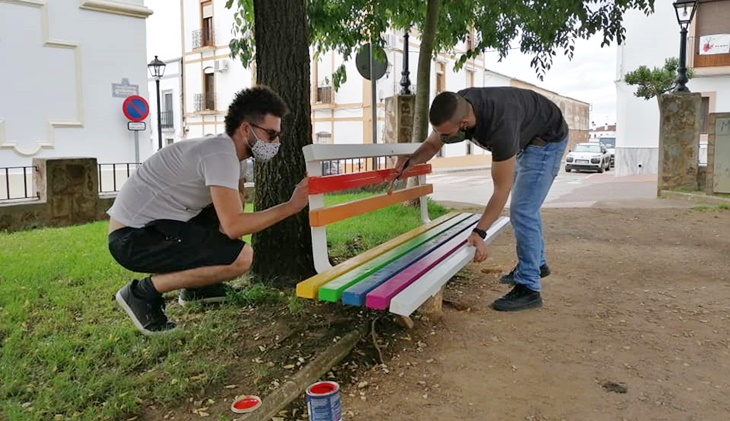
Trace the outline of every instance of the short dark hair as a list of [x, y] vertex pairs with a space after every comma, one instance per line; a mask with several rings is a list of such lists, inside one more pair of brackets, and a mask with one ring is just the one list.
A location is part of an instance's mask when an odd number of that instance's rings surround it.
[[462, 109], [461, 102], [465, 100], [459, 95], [452, 92], [442, 92], [437, 95], [432, 102], [429, 114], [429, 121], [434, 126], [438, 126], [448, 121], [453, 121], [460, 109]]
[[271, 114], [277, 117], [282, 118], [289, 113], [288, 106], [280, 96], [269, 87], [263, 85], [259, 85], [250, 88], [244, 89], [237, 93], [230, 106], [224, 121], [226, 132], [230, 137], [243, 122], [252, 122], [257, 123], [261, 121], [266, 114]]

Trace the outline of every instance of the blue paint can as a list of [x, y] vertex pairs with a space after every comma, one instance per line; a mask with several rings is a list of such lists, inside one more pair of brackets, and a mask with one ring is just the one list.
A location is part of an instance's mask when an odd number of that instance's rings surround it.
[[309, 417], [309, 421], [342, 421], [340, 397], [339, 392], [340, 388], [338, 383], [330, 381], [322, 381], [310, 385], [306, 390], [306, 399]]

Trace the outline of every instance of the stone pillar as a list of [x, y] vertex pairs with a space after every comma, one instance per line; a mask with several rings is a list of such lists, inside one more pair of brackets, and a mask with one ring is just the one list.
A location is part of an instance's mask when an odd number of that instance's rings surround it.
[[701, 93], [672, 93], [661, 95], [659, 99], [660, 115], [659, 162], [658, 175], [658, 194], [663, 190], [687, 189], [698, 190], [699, 143], [701, 118], [700, 112], [701, 102]]
[[413, 129], [414, 119], [415, 99], [415, 95], [397, 95], [385, 99], [385, 126], [384, 143], [406, 143], [410, 142]]
[[37, 175], [36, 185], [40, 194], [40, 200], [47, 203], [49, 214], [47, 224], [51, 226], [63, 226], [84, 223], [96, 220], [99, 199], [98, 182], [98, 168], [96, 158], [33, 158], [33, 164], [39, 168]]
[[716, 193], [730, 193], [730, 113], [714, 113], [709, 115], [708, 157], [706, 177], [705, 193], [712, 196]]

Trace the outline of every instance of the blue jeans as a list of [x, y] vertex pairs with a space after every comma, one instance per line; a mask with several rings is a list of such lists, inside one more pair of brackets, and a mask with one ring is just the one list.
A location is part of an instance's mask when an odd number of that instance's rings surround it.
[[511, 197], [510, 212], [511, 222], [516, 241], [516, 248], [518, 263], [514, 278], [516, 283], [525, 285], [531, 290], [540, 292], [541, 288], [540, 279], [540, 266], [546, 263], [544, 252], [544, 240], [542, 234], [542, 225], [540, 209], [559, 171], [561, 160], [568, 142], [568, 137], [559, 142], [549, 143], [543, 146], [529, 145], [517, 155], [515, 174]]

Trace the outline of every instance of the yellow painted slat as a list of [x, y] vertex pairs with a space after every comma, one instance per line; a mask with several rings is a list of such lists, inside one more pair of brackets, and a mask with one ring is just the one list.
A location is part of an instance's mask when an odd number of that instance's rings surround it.
[[328, 282], [390, 250], [423, 233], [457, 216], [460, 212], [453, 212], [442, 216], [426, 224], [420, 226], [397, 237], [375, 247], [346, 261], [339, 264], [328, 271], [316, 275], [297, 284], [296, 293], [298, 297], [311, 299], [316, 298], [320, 287]]
[[423, 185], [396, 191], [389, 195], [385, 194], [370, 197], [310, 211], [309, 215], [311, 227], [319, 227], [385, 207], [418, 198], [433, 193], [433, 186], [430, 184]]

